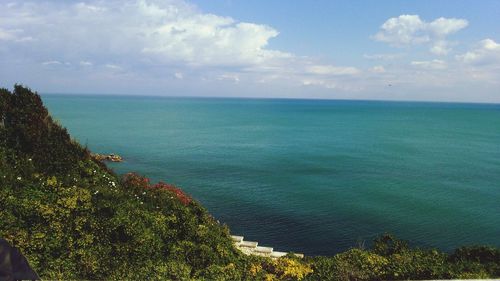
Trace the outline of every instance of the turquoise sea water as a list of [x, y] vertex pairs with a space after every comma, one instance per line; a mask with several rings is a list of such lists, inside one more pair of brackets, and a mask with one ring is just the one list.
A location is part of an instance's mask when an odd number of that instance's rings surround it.
[[233, 233], [279, 250], [302, 252], [308, 254], [333, 254], [371, 239], [384, 232], [391, 232], [415, 245], [437, 247], [446, 251], [465, 244], [488, 244], [500, 246], [500, 105], [347, 101], [232, 99], [43, 95], [43, 99], [54, 117], [67, 127], [73, 136], [96, 152], [121, 154], [127, 162], [110, 165], [119, 173], [133, 171], [178, 185], [202, 203], [220, 221], [229, 225]]

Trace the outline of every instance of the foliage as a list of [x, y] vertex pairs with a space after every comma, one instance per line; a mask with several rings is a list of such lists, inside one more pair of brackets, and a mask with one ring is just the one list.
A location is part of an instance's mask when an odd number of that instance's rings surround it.
[[54, 122], [43, 105], [40, 97], [29, 89], [16, 85], [11, 95], [7, 90], [3, 89], [0, 92], [0, 113], [4, 132], [0, 135], [1, 141], [8, 147], [16, 151], [16, 155], [11, 155], [10, 163], [15, 165], [17, 161], [27, 158], [32, 160], [34, 167], [40, 172], [46, 174], [64, 174], [72, 171], [77, 168], [78, 161], [89, 157], [88, 151], [76, 143], [72, 141], [69, 135], [65, 129]]
[[275, 275], [272, 278], [276, 280], [302, 280], [306, 276], [312, 272], [312, 270], [309, 264], [301, 262], [299, 259], [295, 258], [284, 257], [279, 259], [269, 261], [264, 263], [265, 268], [268, 273], [268, 278], [270, 278], [269, 274]]
[[161, 278], [182, 279], [200, 277], [209, 272], [207, 268], [227, 268], [236, 261], [242, 260], [241, 255], [232, 245], [227, 227], [220, 225], [196, 202], [176, 187], [162, 183], [151, 185], [144, 177], [127, 175], [122, 179], [89, 157], [89, 153], [70, 138], [66, 131], [52, 120], [37, 94], [22, 86], [15, 86], [13, 93], [4, 89], [0, 90], [0, 222], [0, 235], [20, 249], [27, 257], [40, 276], [47, 279], [140, 279]]
[[306, 280], [406, 280], [410, 279], [417, 280], [465, 278], [492, 278], [500, 276], [498, 269], [500, 265], [500, 250], [492, 247], [468, 247], [460, 248], [450, 255], [434, 249], [409, 248], [407, 241], [402, 241], [387, 233], [375, 239], [372, 249], [365, 250], [355, 248], [331, 257], [317, 257], [309, 259], [312, 265], [313, 273], [308, 276]]
[[469, 247], [463, 247], [456, 249], [454, 253], [449, 256], [449, 261], [453, 263], [456, 272], [461, 272], [464, 274], [459, 274], [459, 277], [468, 278], [470, 279], [475, 278], [498, 277], [500, 276], [500, 249], [486, 246], [471, 246]]
[[197, 202], [177, 187], [162, 182], [153, 184], [145, 177], [131, 173], [120, 178], [102, 163], [92, 159], [88, 150], [72, 140], [65, 129], [52, 120], [38, 95], [27, 88], [16, 85], [13, 92], [0, 88], [0, 223], [0, 235], [21, 250], [37, 273], [44, 279], [113, 279], [194, 280], [372, 280], [500, 277], [500, 249], [481, 246], [460, 248], [451, 254], [409, 247], [407, 243], [387, 234], [375, 239], [372, 249], [352, 249], [331, 257], [315, 257], [300, 259], [289, 256], [278, 259], [245, 256], [233, 247], [228, 228], [220, 224]]

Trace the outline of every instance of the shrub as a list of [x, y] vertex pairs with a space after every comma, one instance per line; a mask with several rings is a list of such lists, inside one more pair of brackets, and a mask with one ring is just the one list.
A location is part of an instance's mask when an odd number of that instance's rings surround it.
[[[24, 157], [32, 160], [33, 164], [39, 172], [52, 175], [59, 174], [64, 174], [75, 169], [80, 159], [89, 157], [89, 152], [72, 140], [66, 130], [54, 122], [43, 105], [42, 101], [39, 95], [24, 87], [16, 85], [12, 93], [4, 89], [1, 90], [0, 97], [0, 118], [3, 129], [0, 135], [2, 142], [10, 149], [14, 149], [16, 157]], [[11, 159], [11, 164], [16, 164], [15, 159]]]
[[171, 278], [183, 278], [203, 275], [221, 268], [226, 272], [233, 261], [238, 260], [240, 255], [233, 247], [226, 227], [220, 225], [198, 204], [178, 188], [162, 183], [151, 185], [148, 179], [134, 174], [126, 175], [122, 181], [102, 164], [92, 161], [87, 151], [71, 140], [65, 129], [54, 122], [42, 104], [40, 97], [26, 88], [17, 85], [12, 93], [0, 89], [0, 185], [0, 235], [20, 249], [28, 258], [42, 278], [55, 279], [148, 279], [160, 276]]
[[471, 246], [469, 247], [462, 247], [455, 250], [453, 254], [450, 254], [449, 261], [454, 264], [454, 270], [459, 273], [455, 277], [462, 278], [460, 277], [473, 278], [484, 278], [484, 276], [495, 277], [500, 276], [500, 249], [486, 246]]
[[273, 274], [277, 277], [277, 280], [302, 280], [306, 276], [312, 272], [310, 265], [299, 260], [295, 258], [290, 258], [285, 257], [278, 259], [270, 261], [272, 262], [263, 263], [267, 271]]

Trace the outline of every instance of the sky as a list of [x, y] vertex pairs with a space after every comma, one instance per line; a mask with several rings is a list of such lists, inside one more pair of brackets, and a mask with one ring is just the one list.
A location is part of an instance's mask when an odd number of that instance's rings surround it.
[[43, 93], [191, 96], [388, 100], [483, 102], [500, 103], [500, 0], [444, 0], [330, 1], [228, 0], [141, 0], [38, 1], [0, 0], [0, 87], [11, 88], [17, 82]]

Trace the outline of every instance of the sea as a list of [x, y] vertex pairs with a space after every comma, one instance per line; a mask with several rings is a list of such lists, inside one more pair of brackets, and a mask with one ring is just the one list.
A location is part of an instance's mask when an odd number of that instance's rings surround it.
[[280, 251], [290, 251], [312, 255], [332, 255], [353, 247], [369, 247], [374, 238], [384, 233], [390, 233], [414, 246], [450, 251], [461, 246], [478, 244], [500, 246], [500, 104], [484, 104], [369, 101], [221, 98], [189, 98], [132, 96], [43, 94], [42, 99], [53, 117], [66, 127], [72, 136], [94, 152], [120, 154], [126, 161], [108, 164], [117, 173], [137, 172], [157, 181], [172, 183], [181, 188], [202, 204], [222, 224], [227, 224], [233, 234]]

